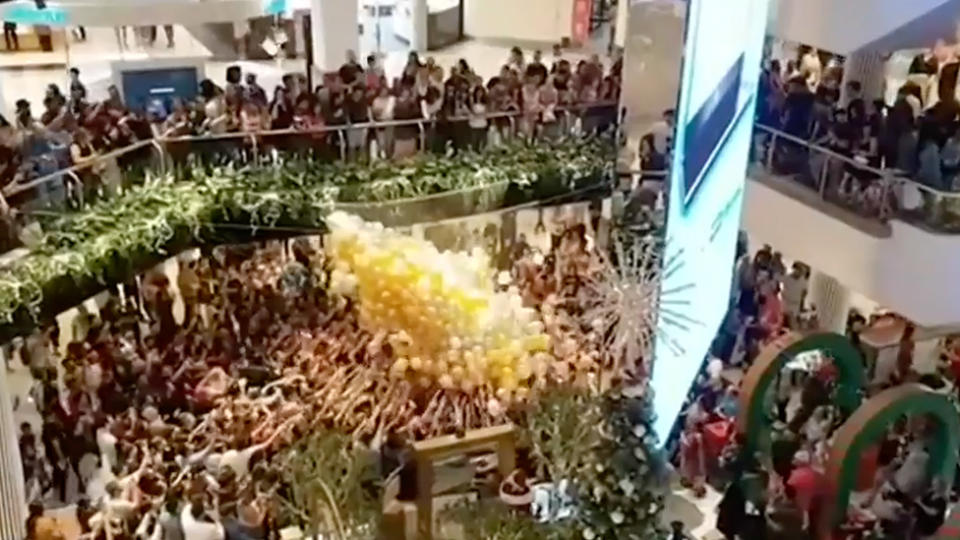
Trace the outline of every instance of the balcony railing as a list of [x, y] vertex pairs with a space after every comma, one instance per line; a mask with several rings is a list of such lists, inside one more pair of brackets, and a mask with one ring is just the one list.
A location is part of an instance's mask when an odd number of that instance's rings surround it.
[[[482, 145], [516, 137], [541, 138], [558, 137], [579, 131], [590, 131], [601, 124], [616, 125], [616, 104], [611, 102], [591, 107], [559, 110], [557, 124], [546, 127], [526, 123], [522, 112], [486, 114], [487, 127], [479, 131], [469, 127], [469, 118], [375, 122], [301, 130], [293, 129], [164, 138], [143, 141], [98, 156], [86, 162], [25, 182], [5, 186], [0, 197], [0, 212], [15, 236], [42, 217], [78, 208], [121, 191], [132, 184], [165, 174], [189, 175], [191, 167], [260, 163], [307, 158], [320, 162], [353, 159], [375, 147], [376, 159], [390, 158], [397, 141], [405, 141], [415, 152], [446, 151], [441, 141], [461, 148]], [[939, 233], [960, 234], [960, 192], [945, 191], [919, 183], [898, 170], [872, 167], [863, 158], [851, 157], [759, 123], [756, 127], [753, 162], [768, 173], [784, 178], [816, 200], [881, 224], [897, 218]], [[663, 171], [633, 171], [635, 177], [665, 176]], [[356, 151], [360, 139], [362, 151]]]
[[757, 124], [755, 133], [754, 162], [771, 174], [791, 180], [795, 185], [804, 187], [820, 201], [857, 214], [862, 217], [884, 223], [891, 219], [901, 219], [940, 233], [960, 233], [960, 192], [945, 191], [928, 186], [916, 181], [900, 170], [876, 168], [868, 164], [865, 158], [858, 156], [851, 157], [767, 126]]
[[168, 174], [187, 177], [192, 168], [279, 162], [292, 159], [309, 159], [316, 162], [365, 159], [376, 153], [375, 159], [387, 159], [425, 152], [445, 152], [451, 145], [460, 149], [475, 148], [518, 137], [533, 139], [557, 138], [576, 132], [591, 132], [599, 128], [619, 125], [616, 102], [603, 102], [587, 107], [557, 109], [557, 122], [547, 125], [528, 120], [522, 112], [493, 113], [485, 115], [486, 128], [470, 127], [470, 118], [400, 120], [331, 126], [308, 129], [271, 130], [151, 139], [99, 155], [85, 162], [28, 181], [6, 185], [0, 194], [0, 215], [6, 218], [6, 226], [13, 229], [8, 236], [19, 235], [39, 218], [81, 208], [94, 201], [109, 197], [134, 184]]

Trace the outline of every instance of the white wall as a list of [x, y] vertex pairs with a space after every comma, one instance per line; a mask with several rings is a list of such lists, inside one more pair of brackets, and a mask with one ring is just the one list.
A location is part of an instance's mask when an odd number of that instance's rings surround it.
[[932, 234], [900, 221], [891, 221], [892, 235], [884, 239], [866, 233], [783, 194], [758, 181], [750, 180], [747, 185], [743, 227], [747, 230], [754, 245], [769, 244], [782, 251], [785, 257], [804, 261], [814, 268], [836, 279], [845, 286], [905, 316], [923, 326], [940, 326], [960, 323], [960, 236]]
[[358, 17], [359, 3], [355, 0], [312, 0], [311, 7], [311, 29], [313, 37], [314, 61], [320, 71], [332, 71], [337, 69], [344, 63], [347, 50], [353, 50], [359, 54], [359, 38]]
[[470, 37], [479, 38], [507, 39], [522, 42], [558, 43], [563, 37], [570, 37], [571, 33], [574, 0], [464, 0], [464, 34]]
[[949, 0], [778, 0], [776, 22], [769, 32], [777, 37], [810, 45], [839, 54], [847, 54], [880, 37], [884, 36], [915, 18], [943, 4]]

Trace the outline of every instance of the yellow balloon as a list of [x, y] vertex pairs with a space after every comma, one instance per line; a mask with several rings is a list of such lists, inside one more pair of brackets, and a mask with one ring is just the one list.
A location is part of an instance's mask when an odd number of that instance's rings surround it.
[[409, 364], [410, 368], [414, 371], [419, 371], [423, 370], [423, 363], [421, 358], [417, 357], [414, 357], [409, 360]]

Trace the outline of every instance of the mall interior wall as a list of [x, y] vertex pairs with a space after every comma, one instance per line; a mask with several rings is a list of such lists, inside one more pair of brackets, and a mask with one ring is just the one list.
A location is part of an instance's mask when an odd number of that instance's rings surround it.
[[464, 34], [469, 37], [481, 39], [506, 40], [524, 43], [538, 43], [549, 44], [556, 43], [571, 36], [574, 0], [463, 0], [464, 23]]
[[747, 186], [743, 226], [747, 231], [753, 245], [769, 244], [789, 259], [802, 261], [823, 273], [834, 278], [845, 287], [859, 293], [923, 326], [946, 326], [960, 323], [960, 291], [955, 284], [960, 271], [960, 236], [934, 234], [899, 220], [890, 220], [888, 235], [877, 235], [866, 232], [805, 203], [784, 194], [763, 181], [749, 180]]
[[332, 71], [337, 69], [344, 63], [346, 50], [359, 51], [358, 3], [354, 0], [311, 0], [311, 26], [315, 66], [321, 71]]
[[777, 15], [770, 33], [778, 38], [811, 45], [834, 53], [846, 55], [878, 40], [910, 22], [953, 0], [780, 0], [776, 9]]

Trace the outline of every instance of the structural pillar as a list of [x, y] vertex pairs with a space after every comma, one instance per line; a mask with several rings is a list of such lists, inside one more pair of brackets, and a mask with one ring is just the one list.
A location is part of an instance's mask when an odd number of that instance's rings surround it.
[[[0, 538], [19, 539], [25, 536], [26, 505], [24, 499], [24, 483], [18, 445], [18, 428], [15, 421], [12, 406], [11, 393], [8, 386], [6, 364], [4, 360], [0, 360]], [[5, 356], [8, 351], [0, 351]]]
[[641, 137], [649, 131], [654, 123], [661, 120], [664, 110], [676, 108], [679, 91], [686, 24], [686, 3], [675, 0], [654, 0], [646, 2], [619, 1], [628, 11], [621, 14], [618, 10], [617, 31], [624, 43], [624, 57], [622, 90], [620, 107], [626, 109], [626, 117], [623, 129], [632, 148], [637, 149]]
[[411, 49], [422, 52], [427, 51], [429, 47], [428, 40], [428, 25], [429, 9], [427, 0], [411, 0], [412, 31], [411, 35], [412, 39], [410, 45]]
[[848, 56], [844, 64], [843, 79], [841, 90], [841, 103], [846, 104], [851, 98], [847, 94], [846, 83], [853, 81], [861, 82], [862, 90], [861, 95], [865, 102], [884, 97], [885, 83], [885, 64], [884, 55], [875, 51], [865, 50], [856, 52]]
[[627, 38], [630, 3], [628, 0], [619, 0], [617, 5], [614, 29], [614, 45], [622, 49], [626, 47], [626, 42]]
[[358, 54], [358, 61], [363, 63], [359, 56], [359, 35], [358, 4], [357, 0], [311, 0], [311, 28], [315, 66], [322, 72], [336, 71], [345, 61], [347, 51], [352, 50]]
[[819, 272], [814, 272], [809, 284], [807, 303], [816, 306], [821, 330], [841, 333], [845, 333], [847, 316], [851, 306], [849, 290], [833, 277]]

